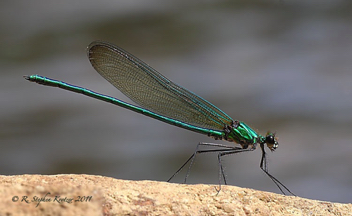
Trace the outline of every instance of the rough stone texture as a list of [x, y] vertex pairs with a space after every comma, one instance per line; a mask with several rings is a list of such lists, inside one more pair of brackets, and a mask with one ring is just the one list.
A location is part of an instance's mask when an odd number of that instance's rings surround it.
[[[41, 175], [20, 175], [18, 176], [0, 176], [0, 215], [128, 215], [325, 215], [352, 215], [352, 204], [342, 204], [311, 200], [298, 197], [287, 196], [231, 186], [223, 186], [221, 191], [218, 195], [214, 185], [189, 185], [150, 181], [134, 181], [120, 180], [107, 177], [86, 175], [55, 175], [51, 176]], [[47, 199], [39, 203], [34, 201], [34, 197]], [[23, 200], [26, 195], [28, 203]], [[61, 197], [61, 204], [57, 201]], [[79, 197], [82, 200], [76, 201]]]

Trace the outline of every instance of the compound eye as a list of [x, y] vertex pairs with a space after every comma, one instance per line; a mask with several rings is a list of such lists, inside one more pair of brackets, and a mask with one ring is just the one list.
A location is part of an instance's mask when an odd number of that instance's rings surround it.
[[266, 143], [269, 144], [274, 144], [275, 142], [275, 137], [274, 136], [270, 134], [271, 135], [267, 135], [266, 138]]
[[276, 134], [268, 133], [265, 139], [265, 141], [267, 145], [268, 148], [272, 151], [273, 151], [278, 147], [278, 143], [276, 138], [275, 135]]

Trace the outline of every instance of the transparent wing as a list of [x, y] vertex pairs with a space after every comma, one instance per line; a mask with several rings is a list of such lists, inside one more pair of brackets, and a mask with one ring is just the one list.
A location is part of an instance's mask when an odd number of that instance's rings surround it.
[[161, 115], [187, 123], [196, 126], [217, 130], [222, 130], [225, 125], [231, 124], [232, 120], [229, 116], [209, 102], [180, 86], [174, 83], [140, 60], [117, 46], [105, 42], [95, 41], [88, 46], [88, 56], [92, 65], [98, 73], [133, 101], [142, 107]]

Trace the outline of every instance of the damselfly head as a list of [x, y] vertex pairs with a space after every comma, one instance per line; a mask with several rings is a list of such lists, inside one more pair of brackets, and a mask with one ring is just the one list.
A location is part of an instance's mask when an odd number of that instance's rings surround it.
[[272, 151], [274, 151], [277, 147], [278, 149], [278, 145], [279, 145], [276, 136], [275, 138], [275, 133], [268, 132], [266, 135], [265, 139], [265, 143], [266, 143], [268, 148]]

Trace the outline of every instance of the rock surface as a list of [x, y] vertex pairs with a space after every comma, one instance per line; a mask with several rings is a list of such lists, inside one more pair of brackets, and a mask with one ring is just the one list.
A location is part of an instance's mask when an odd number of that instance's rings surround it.
[[343, 204], [312, 200], [296, 197], [277, 194], [232, 186], [223, 186], [221, 191], [218, 195], [214, 185], [189, 185], [150, 181], [131, 181], [115, 179], [107, 177], [86, 175], [20, 175], [18, 176], [0, 176], [0, 215], [120, 215], [352, 215], [352, 204]]

